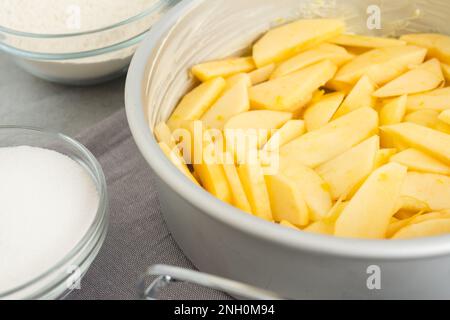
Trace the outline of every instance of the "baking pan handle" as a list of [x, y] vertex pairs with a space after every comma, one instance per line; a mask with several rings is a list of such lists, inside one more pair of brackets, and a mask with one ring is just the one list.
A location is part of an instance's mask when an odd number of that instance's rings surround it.
[[[243, 299], [256, 300], [280, 300], [282, 298], [274, 293], [245, 284], [216, 276], [195, 271], [166, 265], [155, 265], [148, 268], [146, 272], [141, 278], [138, 288], [140, 297], [145, 300], [158, 300], [158, 296], [161, 290], [173, 283], [180, 282], [190, 283], [217, 290], [222, 291], [235, 297], [239, 297]], [[147, 277], [158, 277], [147, 287]]]

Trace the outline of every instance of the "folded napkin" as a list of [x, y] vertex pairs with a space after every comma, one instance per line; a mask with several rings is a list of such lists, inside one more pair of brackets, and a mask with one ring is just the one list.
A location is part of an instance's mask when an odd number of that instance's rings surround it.
[[[131, 135], [126, 119], [125, 113], [122, 109], [76, 138], [85, 145], [97, 158], [101, 164], [106, 177], [108, 188], [110, 207], [110, 219], [108, 233], [104, 244], [98, 256], [81, 282], [81, 289], [72, 292], [67, 299], [138, 299], [137, 286], [140, 275], [145, 272], [147, 267], [154, 264], [165, 264], [194, 269], [193, 265], [183, 254], [170, 235], [162, 217], [156, 190], [154, 186], [156, 177], [138, 150]], [[230, 299], [228, 295], [220, 292], [187, 284], [180, 283], [171, 286], [164, 290], [161, 298], [186, 300], [199, 299]]]

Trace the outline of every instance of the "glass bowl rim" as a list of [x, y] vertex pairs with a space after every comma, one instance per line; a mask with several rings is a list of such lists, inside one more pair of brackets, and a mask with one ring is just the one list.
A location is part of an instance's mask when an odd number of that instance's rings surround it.
[[[37, 135], [41, 135], [50, 137], [60, 141], [64, 144], [73, 147], [88, 160], [83, 163], [89, 163], [93, 169], [85, 168], [94, 176], [93, 181], [97, 189], [99, 196], [99, 204], [93, 220], [87, 231], [73, 249], [66, 254], [61, 260], [56, 263], [48, 270], [29, 281], [6, 291], [0, 291], [0, 299], [13, 295], [35, 284], [49, 276], [61, 268], [78, 255], [85, 246], [98, 235], [96, 230], [105, 230], [101, 227], [107, 222], [108, 210], [108, 199], [106, 179], [100, 164], [93, 154], [82, 144], [76, 140], [62, 133], [57, 132], [35, 127], [28, 126], [8, 125], [0, 125], [0, 132], [7, 130], [17, 130]], [[38, 288], [39, 292], [45, 290], [44, 285], [42, 288]], [[89, 255], [91, 251], [86, 254]]]
[[[17, 37], [36, 39], [68, 39], [81, 36], [93, 35], [125, 26], [159, 12], [165, 9], [170, 9], [181, 0], [159, 0], [143, 11], [133, 16], [110, 25], [82, 32], [64, 33], [45, 34], [21, 31], [13, 29], [0, 25], [0, 35], [5, 34]], [[146, 30], [126, 40], [107, 46], [89, 50], [77, 52], [61, 53], [53, 53], [37, 52], [20, 49], [2, 42], [0, 36], [0, 49], [15, 56], [31, 59], [44, 60], [68, 60], [86, 58], [108, 53], [123, 49], [135, 45], [141, 41], [149, 30], [151, 26]]]

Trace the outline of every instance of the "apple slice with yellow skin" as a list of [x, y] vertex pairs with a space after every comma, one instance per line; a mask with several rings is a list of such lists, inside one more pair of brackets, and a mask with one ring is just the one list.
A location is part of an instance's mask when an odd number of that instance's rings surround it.
[[409, 225], [399, 230], [391, 239], [394, 240], [403, 240], [424, 237], [430, 237], [444, 235], [450, 233], [450, 219], [434, 219], [418, 223]]
[[289, 180], [294, 182], [296, 186], [302, 195], [309, 209], [310, 215], [310, 220], [317, 221], [325, 218], [332, 207], [332, 201], [328, 186], [324, 181], [313, 169], [299, 164], [299, 165], [280, 168], [280, 173]]
[[257, 69], [253, 71], [248, 74], [251, 80], [252, 85], [254, 86], [264, 82], [270, 79], [270, 77], [275, 69], [277, 64], [273, 63], [266, 66]]
[[444, 175], [430, 174], [425, 173], [409, 172], [402, 190], [402, 196], [412, 197], [424, 202], [429, 206], [431, 210], [436, 211], [450, 209], [450, 177]]
[[393, 80], [377, 90], [374, 94], [375, 97], [382, 98], [419, 93], [433, 90], [443, 85], [445, 81], [442, 71], [440, 62], [436, 59], [432, 59], [417, 67], [412, 69], [408, 72]]
[[327, 215], [327, 217], [322, 220], [314, 222], [303, 231], [307, 232], [325, 235], [330, 235], [330, 236], [334, 235], [335, 224], [340, 215], [347, 205], [347, 202], [343, 202], [340, 198], [333, 206], [330, 211]]
[[[293, 117], [292, 113], [264, 110], [256, 110], [239, 114], [228, 121], [224, 128], [224, 132], [226, 140], [226, 146], [228, 151], [233, 155], [236, 162], [240, 164], [247, 161], [249, 157], [254, 158], [258, 158], [258, 152], [268, 141], [275, 132]], [[276, 139], [273, 143], [277, 143]]]
[[159, 143], [159, 145], [163, 152], [175, 166], [177, 168], [183, 173], [186, 177], [197, 185], [199, 185], [198, 181], [194, 177], [186, 165], [183, 158], [182, 158], [177, 149], [172, 149], [163, 142]]
[[330, 42], [335, 44], [340, 45], [347, 47], [373, 48], [378, 48], [398, 46], [402, 46], [406, 45], [406, 42], [401, 40], [389, 38], [378, 37], [366, 36], [350, 34], [343, 34], [339, 36], [330, 40]]
[[250, 102], [253, 109], [265, 109], [279, 111], [295, 112], [305, 106], [311, 99], [313, 93], [320, 87], [333, 77], [337, 69], [336, 65], [327, 60], [280, 78], [266, 82], [250, 88]]
[[428, 50], [428, 57], [432, 58], [436, 58], [445, 63], [450, 64], [450, 37], [440, 34], [428, 34], [424, 33], [422, 34], [411, 34], [405, 35], [400, 38], [402, 41], [406, 41], [407, 43], [427, 48]]
[[345, 28], [345, 24], [342, 20], [324, 19], [302, 19], [297, 21], [275, 28], [267, 32], [261, 39], [257, 41], [253, 47], [253, 57], [257, 66], [261, 67], [274, 62], [279, 62], [285, 60], [306, 49], [312, 47], [342, 34]]
[[297, 71], [306, 67], [324, 60], [329, 60], [337, 66], [341, 66], [351, 60], [353, 56], [347, 53], [347, 51], [343, 48], [332, 44], [324, 43], [312, 49], [303, 52], [279, 64], [275, 70], [272, 74], [270, 79], [276, 79], [287, 75]]
[[323, 127], [330, 122], [336, 112], [342, 103], [345, 97], [345, 94], [341, 92], [334, 92], [336, 93], [331, 93], [324, 96], [318, 101], [311, 104], [305, 112], [304, 116], [306, 127], [309, 132], [319, 129]]
[[364, 179], [370, 175], [374, 167], [374, 163], [377, 152], [379, 149], [379, 136], [374, 136], [349, 150], [336, 158], [316, 168], [317, 173], [323, 178], [330, 188], [333, 201], [343, 197], [344, 201], [353, 189], [361, 183]]
[[172, 149], [176, 148], [176, 141], [174, 138], [170, 129], [165, 122], [161, 122], [155, 126], [154, 131], [155, 137], [157, 138], [158, 142], [166, 144], [170, 149]]
[[256, 163], [248, 163], [240, 165], [238, 169], [238, 173], [251, 207], [251, 211], [255, 216], [259, 217], [268, 221], [274, 221], [272, 214], [269, 195], [267, 187], [265, 180], [263, 169], [261, 168], [260, 164], [255, 162]]
[[391, 125], [401, 123], [405, 116], [406, 112], [407, 99], [407, 95], [402, 95], [402, 96], [394, 99], [383, 106], [379, 112], [380, 116], [380, 126]]
[[285, 220], [297, 226], [306, 226], [309, 222], [309, 210], [301, 190], [296, 183], [280, 173], [279, 174], [266, 176], [266, 182], [270, 200], [273, 217], [275, 221], [281, 221]]
[[345, 99], [340, 107], [334, 115], [334, 119], [336, 119], [355, 110], [359, 108], [366, 107], [375, 107], [376, 99], [371, 95], [376, 91], [376, 86], [367, 76], [363, 76], [358, 82], [349, 94]]
[[414, 46], [395, 46], [391, 47], [381, 48], [372, 50], [357, 57], [342, 67], [337, 73], [333, 80], [351, 84], [356, 84], [362, 76], [366, 75], [374, 82], [378, 85], [382, 85], [398, 77], [402, 74], [407, 71], [409, 66], [421, 64], [424, 61], [427, 51], [426, 49]]
[[281, 147], [304, 134], [306, 130], [305, 126], [305, 122], [302, 120], [289, 120], [270, 138], [268, 142], [264, 145], [263, 150], [267, 152], [272, 152], [277, 151]]
[[239, 73], [237, 74], [232, 76], [226, 79], [226, 85], [225, 90], [229, 90], [230, 89], [234, 86], [240, 82], [244, 82], [246, 83], [248, 88], [249, 88], [253, 85], [252, 84], [249, 74], [245, 73]]
[[417, 215], [412, 218], [410, 222], [410, 224], [414, 224], [435, 219], [450, 219], [450, 211], [448, 210], [442, 210], [444, 211], [434, 212], [423, 214]]
[[383, 166], [388, 163], [389, 163], [391, 157], [395, 155], [398, 151], [396, 148], [384, 148], [377, 151], [374, 162], [374, 170], [375, 170]]
[[440, 114], [438, 111], [430, 109], [422, 109], [408, 114], [405, 118], [405, 122], [409, 122], [417, 124], [433, 129], [440, 131], [447, 134], [450, 134], [450, 125], [444, 122], [439, 119]]
[[335, 231], [336, 236], [352, 238], [377, 239], [381, 239], [385, 238], [386, 233], [392, 217], [393, 217], [398, 200], [401, 194], [401, 190], [407, 174], [407, 168], [396, 163], [392, 163], [384, 166], [373, 172], [348, 204], [336, 222]]
[[250, 108], [248, 97], [248, 85], [245, 80], [241, 80], [232, 87], [223, 93], [223, 94], [211, 107], [203, 116], [201, 119], [206, 129], [217, 129], [222, 130], [226, 122], [235, 115], [248, 111]]
[[281, 226], [282, 226], [296, 230], [300, 231], [302, 230], [288, 221], [284, 220], [279, 223], [280, 225]]
[[238, 57], [236, 58], [231, 58], [227, 59], [208, 62], [199, 64], [194, 66], [191, 71], [193, 75], [203, 82], [217, 77], [221, 77], [225, 78], [239, 73], [246, 73], [252, 71], [256, 68], [252, 57]]
[[442, 70], [444, 77], [447, 82], [450, 82], [450, 66], [449, 64], [441, 63]]
[[449, 125], [450, 125], [450, 109], [446, 110], [445, 110], [440, 113], [438, 118], [445, 123]]
[[410, 171], [415, 171], [427, 173], [432, 173], [446, 175], [450, 175], [450, 167], [438, 160], [432, 157], [427, 154], [415, 149], [411, 148], [401, 152], [397, 154], [390, 159], [391, 162], [396, 162], [403, 165], [408, 167]]
[[450, 135], [422, 126], [412, 123], [402, 123], [400, 124], [381, 127], [381, 130], [389, 136], [401, 142], [426, 153], [434, 157], [448, 165], [450, 165]]
[[408, 112], [415, 111], [425, 109], [430, 109], [438, 111], [442, 111], [450, 109], [450, 87], [445, 87], [447, 88], [437, 89], [430, 92], [414, 95], [408, 96], [407, 107]]
[[334, 224], [328, 223], [324, 221], [318, 221], [313, 223], [303, 230], [305, 232], [332, 236], [334, 233]]
[[436, 212], [424, 214], [416, 214], [406, 219], [401, 220], [391, 223], [388, 230], [387, 235], [386, 233], [387, 238], [391, 238], [399, 231], [407, 226], [432, 220], [441, 219], [450, 219], [450, 212]]
[[224, 166], [224, 172], [228, 181], [232, 195], [232, 204], [243, 211], [248, 213], [252, 213], [250, 204], [249, 202], [243, 186], [239, 177], [239, 175], [236, 167], [232, 161], [224, 163], [223, 168]]
[[211, 147], [212, 142], [205, 142], [205, 148], [203, 149], [202, 160], [200, 163], [194, 163], [194, 169], [197, 175], [198, 175], [203, 186], [206, 190], [219, 199], [230, 204], [232, 203], [232, 196], [231, 189], [224, 171], [223, 164], [218, 161], [213, 157], [209, 157], [207, 153], [208, 147]]
[[201, 84], [189, 93], [185, 95], [169, 119], [167, 123], [169, 127], [172, 131], [181, 127], [183, 122], [196, 120], [200, 119], [203, 115], [210, 107], [221, 95], [226, 85], [226, 81], [222, 78], [216, 78]]
[[416, 198], [408, 196], [401, 196], [398, 202], [396, 210], [395, 209], [396, 214], [395, 215], [397, 218], [404, 219], [406, 215], [410, 216], [410, 217], [418, 214], [419, 213], [430, 212], [431, 210], [427, 203]]
[[320, 129], [308, 133], [294, 140], [281, 148], [280, 153], [281, 162], [289, 163], [293, 165], [298, 164], [302, 164], [314, 168], [334, 158], [378, 132], [378, 115], [376, 111], [371, 108], [361, 108], [330, 123]]

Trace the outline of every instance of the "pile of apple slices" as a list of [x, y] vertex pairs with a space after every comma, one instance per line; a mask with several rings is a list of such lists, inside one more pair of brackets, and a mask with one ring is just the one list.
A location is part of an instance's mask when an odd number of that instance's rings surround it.
[[[244, 211], [266, 220], [303, 231], [343, 237], [373, 239], [405, 239], [450, 233], [450, 87], [445, 87], [450, 81], [450, 37], [437, 34], [409, 34], [397, 39], [345, 34], [345, 25], [341, 20], [313, 19], [293, 22], [270, 30], [253, 45], [252, 56], [229, 58], [195, 65], [191, 71], [201, 84], [185, 95], [167, 122], [160, 122], [154, 130], [163, 151], [186, 176], [218, 198]], [[237, 131], [249, 137], [251, 132], [260, 132], [245, 149], [234, 147], [231, 134]], [[216, 156], [218, 151], [225, 151], [227, 161], [207, 161], [209, 148]], [[277, 156], [268, 161], [263, 160], [263, 153]], [[179, 134], [180, 130], [190, 133], [187, 137]]]

